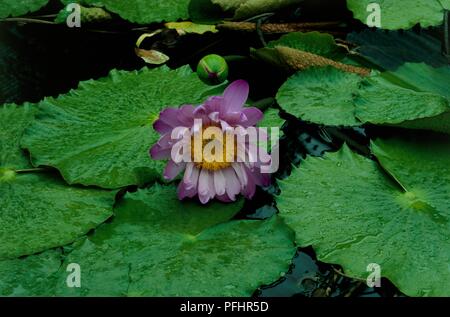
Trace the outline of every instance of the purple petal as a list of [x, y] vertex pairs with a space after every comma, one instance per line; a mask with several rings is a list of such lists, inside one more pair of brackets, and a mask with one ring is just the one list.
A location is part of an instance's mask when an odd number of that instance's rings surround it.
[[187, 188], [185, 183], [181, 182], [180, 183], [178, 187], [178, 198], [181, 200], [187, 197], [191, 198], [197, 195], [197, 188], [195, 187]]
[[180, 125], [188, 127], [192, 126], [194, 118], [194, 106], [190, 105], [183, 105], [179, 110], [177, 114], [177, 120], [182, 124]]
[[151, 148], [149, 153], [152, 159], [157, 160], [167, 159], [170, 158], [171, 154], [171, 148], [163, 148], [156, 144], [156, 145]]
[[249, 91], [249, 86], [247, 82], [243, 80], [237, 80], [232, 83], [225, 89], [224, 94], [224, 102], [222, 106], [223, 107], [221, 112], [223, 113], [240, 111], [245, 103], [248, 97]]
[[166, 133], [157, 141], [157, 145], [164, 149], [166, 148], [170, 148], [172, 146], [173, 142], [172, 138], [171, 137], [171, 133]]
[[184, 177], [183, 176], [183, 181], [188, 189], [192, 188], [193, 187], [197, 188], [199, 177], [200, 171], [201, 170], [196, 167], [194, 163], [187, 163], [187, 164]]
[[218, 200], [226, 203], [232, 202], [235, 200], [231, 200], [226, 193], [224, 195], [216, 196], [216, 197]]
[[153, 123], [153, 129], [159, 133], [162, 134], [170, 132], [170, 131], [174, 128], [165, 122], [159, 119]]
[[226, 181], [223, 172], [220, 170], [218, 170], [213, 172], [214, 178], [214, 185], [215, 193], [220, 196], [225, 194], [226, 190]]
[[249, 175], [250, 173], [250, 178], [252, 178], [256, 185], [265, 187], [270, 185], [271, 179], [271, 175], [266, 173], [261, 173], [260, 169], [256, 168], [250, 169], [249, 167], [248, 172]]
[[219, 112], [213, 112], [209, 114], [208, 117], [210, 120], [216, 123], [219, 122]]
[[198, 189], [199, 195], [205, 196], [209, 196], [209, 182], [210, 174], [208, 170], [204, 169], [202, 169], [200, 173], [198, 184]]
[[224, 171], [224, 175], [226, 179], [226, 192], [228, 196], [231, 200], [235, 200], [236, 198], [235, 196], [240, 193], [241, 187], [237, 177], [233, 169], [232, 168], [228, 168], [223, 170]]
[[170, 159], [165, 168], [163, 175], [166, 180], [171, 180], [175, 178], [185, 167], [185, 163], [182, 163], [178, 164], [174, 162], [171, 160]]
[[159, 120], [160, 120], [169, 125], [173, 127], [177, 127], [180, 126], [180, 122], [178, 121], [177, 117], [179, 110], [179, 108], [167, 108], [160, 112]]
[[240, 112], [229, 112], [225, 114], [221, 115], [221, 118], [227, 122], [229, 124], [234, 126], [239, 125], [244, 125], [248, 120], [245, 114], [244, 113], [239, 111]]
[[207, 99], [203, 105], [207, 113], [216, 112], [220, 112], [221, 107], [224, 102], [224, 98], [221, 96], [212, 96]]
[[261, 110], [258, 109], [254, 107], [247, 107], [249, 108], [244, 108], [242, 111], [245, 115], [247, 119], [246, 123], [245, 121], [245, 126], [255, 126], [258, 122], [262, 120], [264, 116]]
[[193, 113], [195, 119], [201, 119], [202, 121], [202, 125], [205, 126], [210, 124], [210, 120], [208, 116], [208, 113], [205, 107], [203, 106], [200, 106], [196, 107]]
[[234, 170], [236, 174], [241, 185], [241, 188], [244, 189], [248, 181], [247, 173], [244, 167], [244, 164], [242, 163], [232, 163], [232, 167]]
[[251, 199], [254, 195], [256, 191], [256, 185], [254, 181], [250, 171], [248, 169], [244, 168], [246, 171], [248, 180], [245, 188], [243, 192], [244, 196], [249, 199]]

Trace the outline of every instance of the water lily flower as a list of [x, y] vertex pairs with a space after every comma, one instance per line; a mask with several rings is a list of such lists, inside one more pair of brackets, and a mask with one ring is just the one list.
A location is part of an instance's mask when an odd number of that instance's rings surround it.
[[[154, 128], [161, 136], [159, 140], [150, 150], [150, 156], [155, 160], [169, 159], [163, 174], [165, 179], [170, 180], [176, 178], [178, 174], [184, 171], [184, 176], [178, 187], [178, 196], [180, 200], [187, 197], [191, 198], [198, 195], [200, 201], [204, 204], [213, 198], [225, 202], [235, 201], [240, 193], [248, 198], [252, 198], [257, 186], [268, 186], [270, 182], [270, 174], [261, 172], [262, 162], [258, 159], [254, 159], [254, 155], [251, 151], [254, 141], [236, 142], [237, 135], [231, 139], [226, 137], [226, 133], [232, 129], [244, 136], [249, 128], [254, 127], [263, 117], [263, 113], [255, 107], [244, 107], [249, 91], [248, 83], [243, 80], [237, 80], [228, 86], [222, 96], [211, 96], [200, 106], [184, 105], [178, 108], [167, 108], [160, 113], [159, 119], [155, 121]], [[199, 145], [195, 146], [195, 137], [203, 132], [208, 127], [213, 127], [221, 133], [224, 138], [219, 138], [215, 135], [202, 139]], [[223, 143], [220, 147], [223, 151], [214, 152], [208, 156], [204, 151], [210, 142], [219, 140]], [[179, 152], [181, 148], [187, 149], [189, 160], [180, 160]], [[196, 154], [199, 154], [200, 160], [196, 159]], [[253, 160], [248, 158], [253, 156]]]

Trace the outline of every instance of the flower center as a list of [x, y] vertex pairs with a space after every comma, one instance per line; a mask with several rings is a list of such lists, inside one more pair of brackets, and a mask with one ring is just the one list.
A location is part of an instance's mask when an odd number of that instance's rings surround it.
[[197, 168], [213, 171], [229, 168], [232, 162], [235, 162], [237, 157], [237, 145], [235, 136], [227, 136], [227, 134], [222, 132], [210, 135], [207, 132], [208, 127], [203, 127], [202, 135], [192, 136], [191, 141], [191, 158]]

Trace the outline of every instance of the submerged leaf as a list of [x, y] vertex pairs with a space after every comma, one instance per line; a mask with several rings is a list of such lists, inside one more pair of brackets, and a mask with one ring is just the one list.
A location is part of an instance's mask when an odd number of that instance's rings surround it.
[[412, 30], [408, 31], [389, 31], [377, 29], [367, 29], [360, 32], [356, 32], [350, 33], [347, 37], [347, 41], [357, 45], [356, 51], [370, 62], [386, 70], [395, 70], [406, 63], [412, 63], [411, 65], [415, 65], [414, 63], [425, 63], [434, 67], [448, 66], [448, 61], [442, 53], [442, 44], [440, 39], [429, 34], [424, 30], [417, 32]]

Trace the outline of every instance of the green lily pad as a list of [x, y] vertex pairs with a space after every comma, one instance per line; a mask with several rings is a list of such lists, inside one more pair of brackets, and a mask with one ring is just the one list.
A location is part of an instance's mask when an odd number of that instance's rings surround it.
[[33, 121], [37, 108], [31, 104], [26, 104], [21, 107], [12, 104], [4, 105], [0, 108], [0, 168], [17, 169], [26, 169], [32, 167], [28, 159], [20, 148], [20, 142], [24, 129]]
[[129, 185], [141, 185], [159, 178], [164, 167], [164, 162], [151, 160], [148, 154], [149, 149], [159, 138], [159, 134], [153, 130], [152, 124], [158, 117], [161, 110], [167, 107], [193, 103], [200, 103], [211, 88], [201, 82], [187, 66], [173, 71], [164, 66], [153, 70], [144, 69], [138, 72], [112, 71], [109, 77], [96, 81], [89, 81], [81, 83], [78, 89], [56, 99], [48, 98], [39, 104], [40, 111], [36, 121], [25, 133], [21, 144], [31, 152], [33, 165], [38, 166], [51, 166], [57, 168], [69, 184], [96, 185], [105, 188], [117, 188]]
[[8, 181], [0, 181], [0, 211], [0, 237], [2, 242], [0, 246], [0, 259], [13, 258], [38, 252], [51, 248], [68, 244], [87, 233], [112, 216], [112, 207], [114, 203], [115, 193], [98, 189], [89, 189], [73, 187], [69, 187], [62, 181], [55, 177], [41, 173], [14, 174]]
[[374, 142], [373, 151], [389, 174], [393, 175], [400, 183], [394, 181], [385, 174], [377, 163], [354, 153], [346, 145], [337, 153], [327, 155], [323, 158], [307, 158], [299, 169], [294, 170], [289, 178], [280, 182], [281, 194], [276, 200], [282, 218], [295, 230], [297, 243], [301, 246], [313, 245], [320, 261], [341, 264], [348, 275], [365, 279], [369, 276], [368, 265], [374, 262], [380, 266], [382, 276], [389, 278], [401, 291], [410, 296], [449, 296], [450, 272], [448, 264], [450, 259], [449, 236], [450, 229], [448, 197], [450, 197], [450, 155], [448, 138], [437, 136], [433, 139], [405, 140], [396, 139]]
[[280, 129], [279, 132], [279, 137], [283, 136], [283, 132], [281, 129], [285, 122], [285, 120], [280, 117], [279, 110], [274, 108], [268, 108], [264, 113], [264, 118], [258, 123], [258, 127], [267, 128], [267, 138], [268, 138], [267, 142], [261, 141], [257, 144], [260, 146], [269, 151], [272, 149], [271, 128], [276, 128]]
[[424, 214], [429, 216], [437, 222], [447, 223], [446, 219], [450, 218], [450, 206], [448, 202], [450, 195], [450, 139], [447, 135], [429, 134], [414, 135], [414, 138], [396, 138], [385, 140], [380, 139], [375, 141], [371, 146], [372, 150], [385, 170], [387, 170], [406, 191], [405, 195], [412, 199], [413, 195], [417, 200], [412, 202], [413, 206]]
[[0, 4], [0, 19], [5, 18], [10, 16], [14, 17], [23, 15], [27, 13], [37, 11], [43, 7], [47, 4], [49, 0], [19, 0], [21, 1], [15, 0], [2, 0]]
[[0, 270], [1, 274], [0, 283], [0, 297], [8, 296], [17, 297], [30, 296], [33, 294], [38, 294], [41, 296], [50, 296], [54, 295], [57, 278], [61, 263], [62, 256], [60, 250], [49, 250], [37, 255], [29, 256], [25, 258], [0, 261]]
[[90, 5], [104, 7], [109, 11], [117, 14], [128, 21], [141, 24], [146, 24], [154, 22], [171, 21], [175, 21], [179, 19], [185, 19], [189, 18], [188, 8], [190, 0], [166, 0], [162, 1], [146, 0], [130, 0], [126, 1], [108, 0], [62, 0], [63, 3], [67, 4], [77, 2], [83, 5]]
[[276, 281], [288, 268], [295, 251], [290, 230], [277, 218], [267, 221], [227, 221], [241, 209], [242, 202], [227, 204], [215, 202], [202, 206], [195, 202], [181, 202], [177, 199], [174, 186], [164, 186], [156, 185], [151, 188], [127, 194], [122, 202], [118, 205], [113, 222], [102, 226], [68, 255], [65, 263], [78, 263], [83, 273], [82, 287], [78, 289], [70, 289], [65, 286], [66, 273], [59, 279], [57, 291], [59, 295], [67, 295], [96, 296], [100, 295], [117, 296], [123, 295], [134, 296], [250, 296], [259, 286]]
[[258, 124], [259, 127], [264, 127], [269, 128], [276, 127], [281, 129], [285, 121], [285, 120], [281, 118], [279, 114], [279, 110], [271, 107], [264, 111], [264, 118]]
[[287, 112], [297, 116], [306, 121], [334, 126], [340, 125], [349, 126], [355, 126], [361, 124], [354, 116], [355, 107], [352, 100], [355, 92], [357, 91], [362, 79], [359, 75], [351, 73], [344, 72], [332, 67], [319, 68], [315, 67], [297, 73], [290, 77], [280, 88], [277, 94], [276, 98], [280, 106]]
[[376, 3], [380, 5], [381, 19], [381, 28], [393, 30], [400, 29], [408, 29], [413, 27], [414, 25], [419, 24], [423, 27], [435, 26], [439, 25], [443, 22], [444, 14], [444, 9], [450, 9], [450, 1], [446, 0], [416, 0], [413, 2], [406, 0], [347, 0], [347, 6], [353, 13], [355, 18], [365, 23], [370, 13], [367, 9], [369, 4]]
[[380, 77], [374, 77], [364, 80], [353, 101], [356, 107], [355, 115], [363, 122], [369, 122], [375, 124], [388, 124], [393, 125], [418, 119], [434, 117], [450, 110], [447, 98], [437, 94], [409, 89], [393, 84]]
[[[393, 71], [376, 74], [366, 78], [329, 67], [323, 68], [313, 68], [297, 73], [287, 80], [280, 88], [277, 94], [277, 101], [284, 110], [303, 119], [314, 123], [335, 126], [355, 126], [364, 123], [398, 126], [408, 128], [431, 130], [441, 132], [450, 133], [447, 113], [450, 112], [450, 105], [446, 88], [450, 83], [450, 75], [448, 67], [435, 69], [423, 64], [406, 64], [397, 71]], [[425, 79], [417, 75], [411, 76], [414, 71], [429, 75], [429, 79]]]
[[0, 160], [0, 229], [0, 259], [7, 259], [35, 253], [51, 248], [64, 245], [72, 242], [112, 216], [112, 207], [114, 203], [115, 193], [103, 190], [69, 187], [61, 180], [53, 175], [30, 171], [26, 156], [20, 150], [18, 143], [24, 129], [34, 119], [34, 107], [27, 105], [20, 107], [12, 105], [7, 105], [0, 109], [0, 143], [3, 154]]
[[315, 31], [313, 32], [292, 32], [282, 36], [277, 40], [269, 42], [267, 46], [271, 48], [275, 48], [277, 46], [284, 46], [312, 53], [326, 57], [331, 59], [338, 60], [342, 59], [345, 55], [342, 49], [336, 43], [332, 35]]
[[263, 13], [276, 11], [280, 9], [300, 4], [304, 0], [212, 0], [213, 3], [221, 6], [224, 11], [234, 11], [234, 19], [240, 19], [252, 17]]

